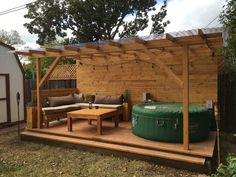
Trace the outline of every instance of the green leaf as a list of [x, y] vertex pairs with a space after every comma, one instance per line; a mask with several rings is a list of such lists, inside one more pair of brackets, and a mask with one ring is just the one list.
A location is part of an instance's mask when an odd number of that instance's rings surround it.
[[[162, 7], [159, 12], [155, 10], [156, 0], [79, 0], [37, 0], [36, 2], [27, 6], [28, 12], [24, 17], [31, 21], [23, 25], [31, 32], [38, 35], [37, 43], [41, 45], [57, 40], [58, 37], [66, 38], [68, 29], [72, 32], [73, 37], [77, 42], [88, 42], [102, 40], [109, 40], [118, 37], [123, 38], [133, 36], [137, 36], [138, 32], [147, 28], [148, 24], [152, 24], [152, 28], [151, 33], [163, 33], [165, 28], [169, 23], [169, 21], [163, 21], [167, 13], [166, 9], [167, 1], [165, 0]], [[157, 12], [150, 20], [148, 14], [148, 12]]]

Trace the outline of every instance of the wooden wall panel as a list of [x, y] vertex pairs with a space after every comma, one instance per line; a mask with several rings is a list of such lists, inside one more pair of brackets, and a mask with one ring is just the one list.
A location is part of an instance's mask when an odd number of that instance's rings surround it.
[[[156, 62], [146, 59], [146, 62], [142, 61], [132, 61], [128, 63], [110, 66], [96, 66], [96, 62], [94, 60], [94, 66], [77, 63], [77, 87], [80, 92], [90, 94], [102, 94], [111, 95], [122, 94], [127, 89], [130, 95], [130, 100], [132, 104], [138, 103], [142, 101], [142, 96], [143, 92], [149, 92], [154, 100], [166, 102], [182, 102], [182, 89], [161, 69], [156, 65], [149, 62]], [[211, 55], [207, 55], [198, 57], [196, 56], [190, 58], [190, 65], [189, 69], [190, 75], [189, 77], [190, 81], [190, 102], [205, 104], [206, 100], [217, 100], [217, 66], [214, 62]], [[170, 67], [177, 76], [182, 79], [182, 58], [181, 57], [171, 57], [163, 59], [167, 66]]]

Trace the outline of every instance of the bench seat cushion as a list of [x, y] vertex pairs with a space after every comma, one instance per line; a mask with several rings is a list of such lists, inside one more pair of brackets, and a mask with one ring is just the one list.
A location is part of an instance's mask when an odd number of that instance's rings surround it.
[[44, 115], [48, 115], [52, 114], [59, 113], [67, 112], [76, 110], [81, 109], [81, 105], [80, 107], [79, 103], [75, 104], [72, 104], [59, 106], [49, 107], [44, 107], [43, 106], [42, 111]]
[[[83, 108], [87, 108], [89, 107], [89, 103], [76, 103], [74, 104], [66, 105], [51, 107], [44, 107], [43, 106], [42, 111], [44, 115], [48, 115], [57, 113], [61, 113], [68, 112], [76, 110]], [[122, 109], [122, 104], [92, 104], [93, 107], [98, 106], [99, 108], [103, 108], [118, 109]]]

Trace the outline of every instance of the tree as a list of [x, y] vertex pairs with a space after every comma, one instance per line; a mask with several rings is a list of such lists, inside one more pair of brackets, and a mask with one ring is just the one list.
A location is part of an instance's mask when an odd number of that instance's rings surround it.
[[227, 6], [226, 4], [223, 8], [223, 10], [220, 16], [220, 21], [227, 29], [228, 33], [227, 46], [221, 51], [223, 51], [224, 59], [224, 73], [228, 73], [232, 76], [234, 76], [236, 73], [236, 0], [227, 0]]
[[18, 32], [14, 30], [13, 30], [9, 32], [8, 32], [4, 30], [0, 30], [0, 41], [1, 41], [9, 45], [21, 44], [25, 44], [24, 43], [21, 39], [21, 38]]
[[166, 8], [167, 4], [167, 0], [164, 0], [163, 4], [159, 12], [153, 15], [149, 19], [148, 13], [156, 10], [155, 6], [158, 2], [155, 0], [43, 0], [37, 0], [36, 2], [27, 5], [28, 13], [24, 16], [32, 21], [23, 25], [31, 32], [38, 35], [37, 43], [41, 45], [48, 42], [55, 41], [57, 37], [65, 38], [68, 31], [71, 31], [74, 39], [73, 41], [82, 42], [88, 42], [102, 40], [108, 40], [116, 38], [123, 38], [133, 36], [137, 36], [137, 32], [144, 30], [151, 22], [152, 24], [150, 33], [163, 33], [165, 28], [169, 23], [169, 21], [163, 21], [167, 13]]

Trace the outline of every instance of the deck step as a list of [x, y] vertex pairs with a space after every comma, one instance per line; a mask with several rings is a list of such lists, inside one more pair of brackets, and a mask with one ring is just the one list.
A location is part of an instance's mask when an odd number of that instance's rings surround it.
[[[73, 134], [66, 134], [65, 136], [65, 133], [57, 132], [55, 131], [51, 132], [44, 129], [30, 129], [26, 130], [28, 131], [45, 134], [54, 135], [63, 137], [67, 137], [83, 139], [88, 140], [99, 142], [122, 145], [126, 146], [135, 147], [143, 149], [158, 150], [156, 151], [170, 152], [176, 154], [181, 154], [189, 156], [199, 157], [206, 158], [212, 158], [213, 154], [205, 153], [206, 152], [191, 151], [187, 151], [182, 148], [176, 148], [164, 146], [163, 145], [159, 146], [152, 146], [140, 143], [136, 143], [131, 141], [121, 141], [113, 140], [109, 139], [109, 140], [98, 137], [86, 137]], [[212, 136], [211, 134], [210, 136]]]
[[201, 165], [203, 166], [205, 164], [205, 160], [207, 160], [203, 157], [197, 157], [186, 155], [170, 152], [166, 152], [155, 150], [145, 149], [141, 148], [122, 145], [108, 143], [106, 142], [98, 142], [98, 141], [82, 139], [70, 137], [64, 137], [56, 135], [47, 134], [29, 131], [25, 131], [21, 133], [21, 138], [30, 137], [36, 139], [41, 139], [50, 140], [56, 142], [61, 142], [73, 144], [77, 145], [81, 145], [89, 147], [105, 149], [115, 151], [126, 153], [136, 154], [139, 155], [152, 157], [170, 160], [179, 161], [192, 164]]

